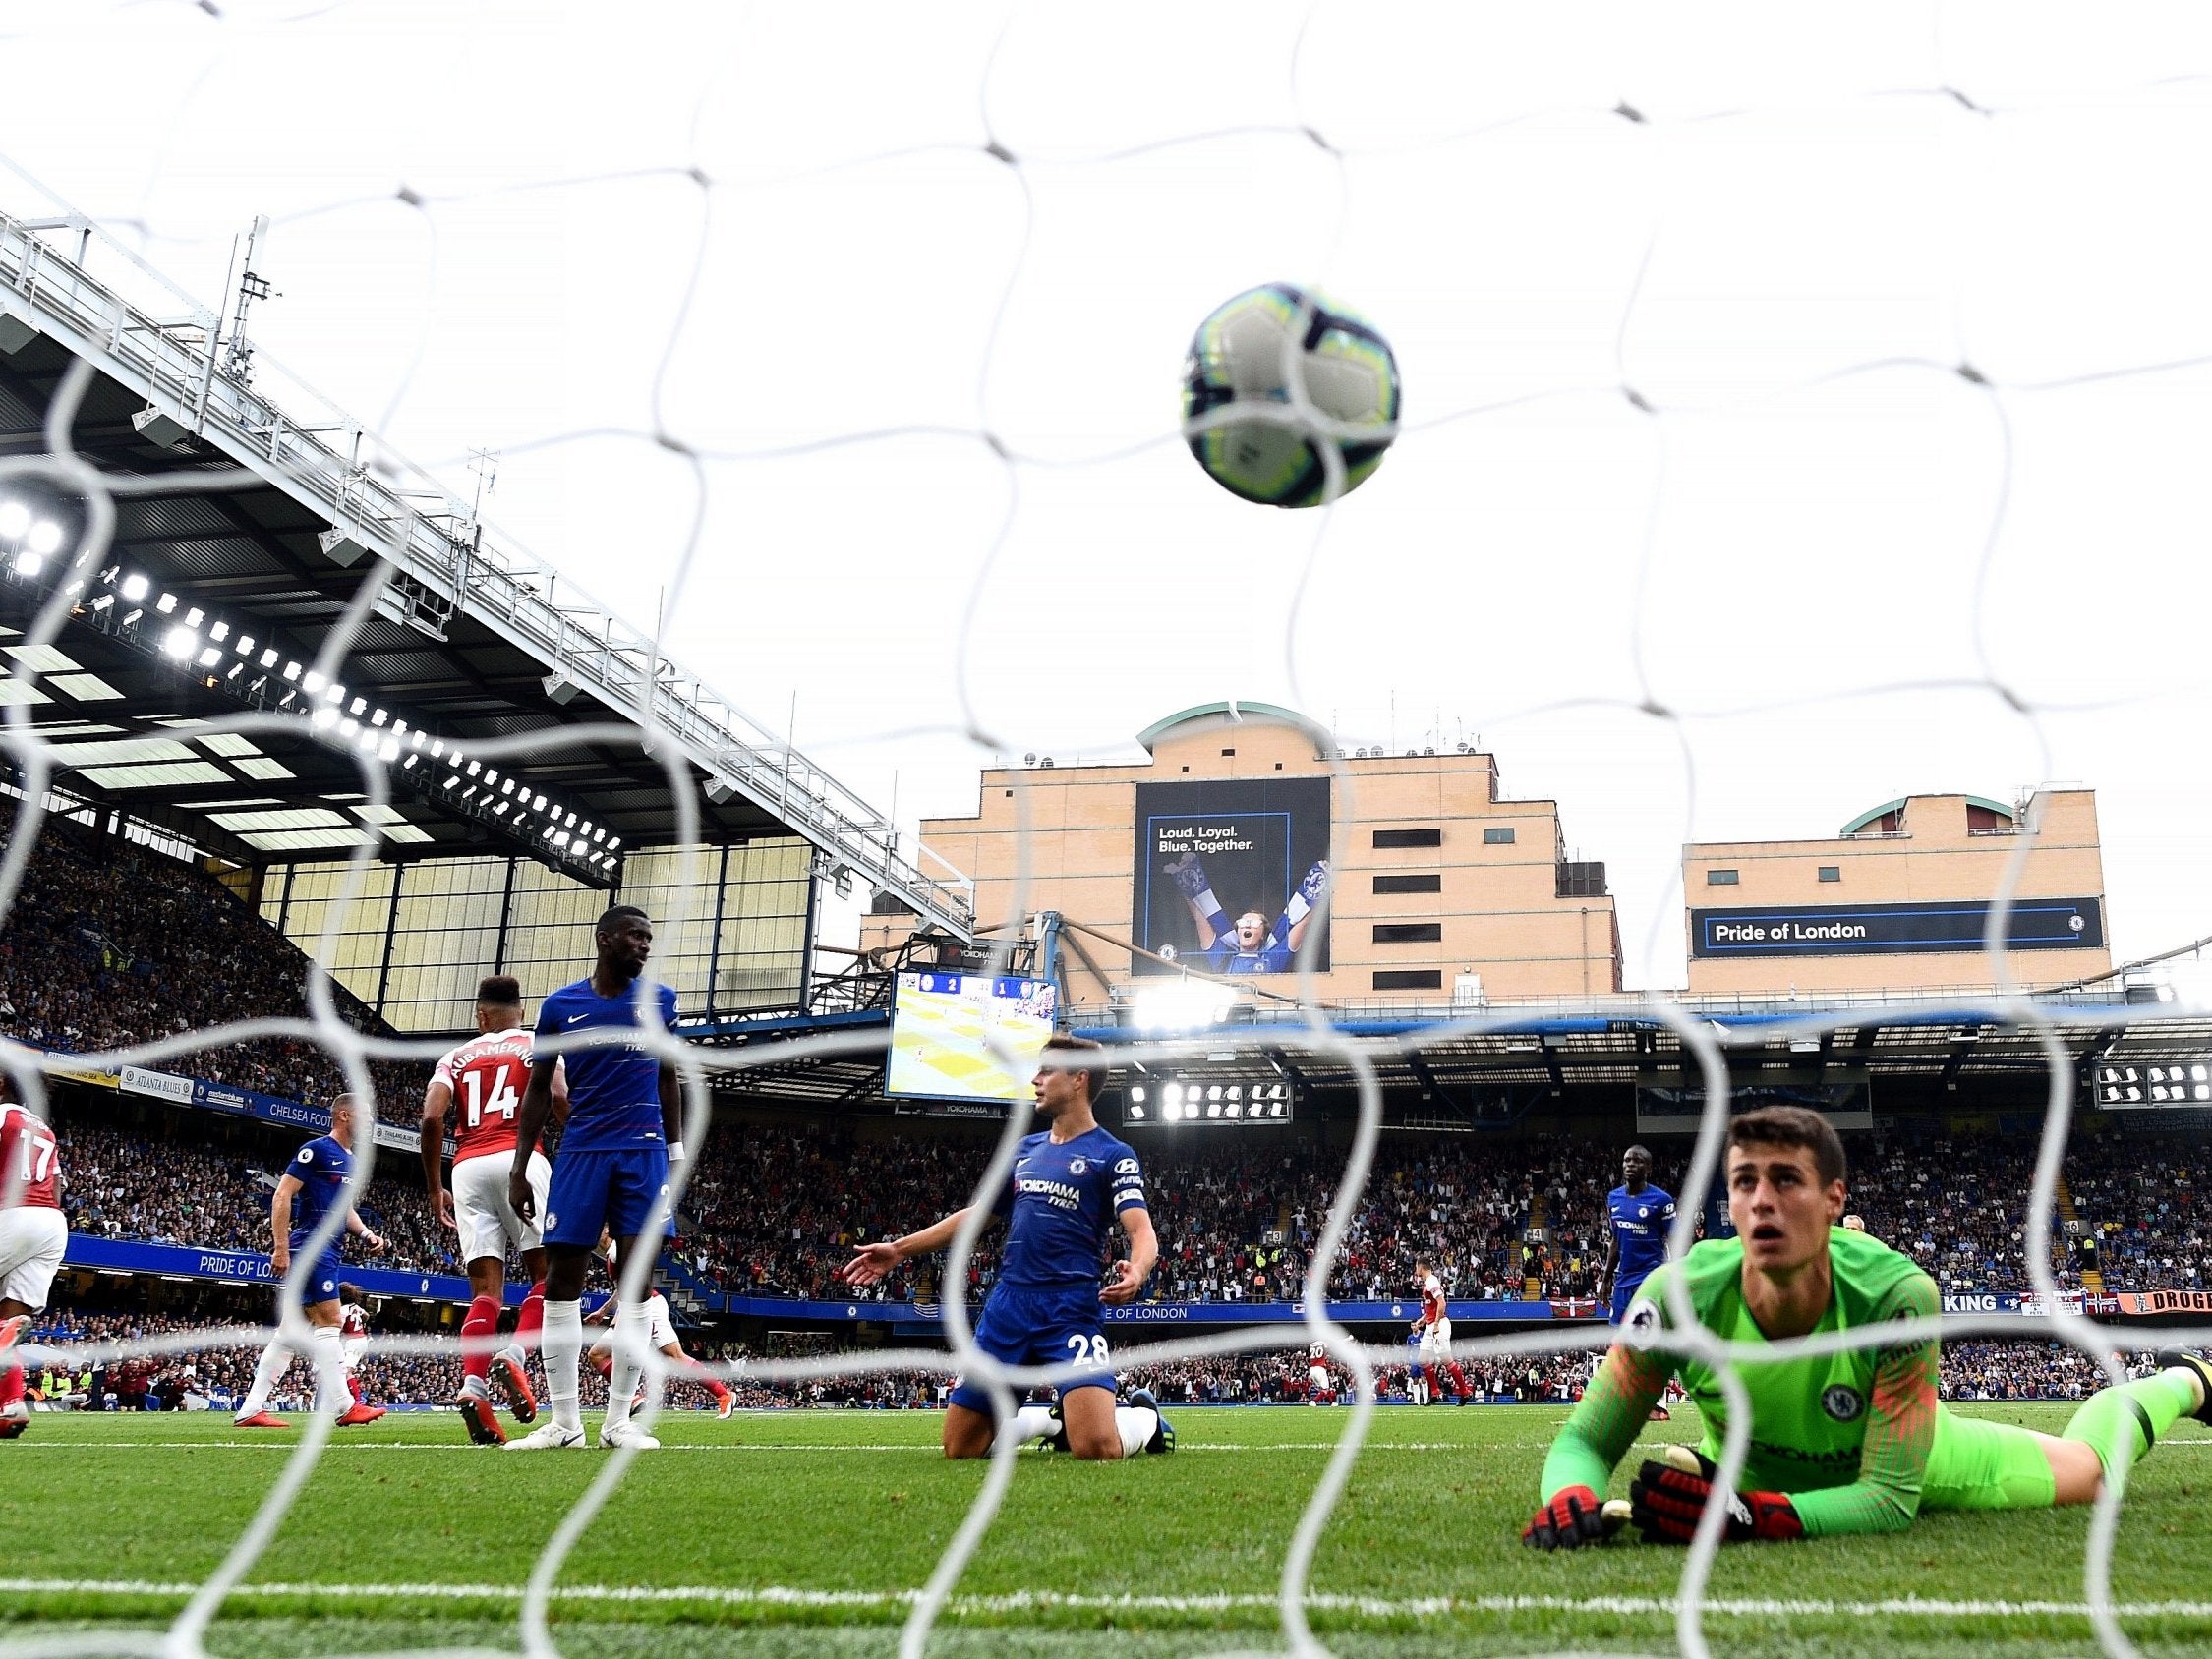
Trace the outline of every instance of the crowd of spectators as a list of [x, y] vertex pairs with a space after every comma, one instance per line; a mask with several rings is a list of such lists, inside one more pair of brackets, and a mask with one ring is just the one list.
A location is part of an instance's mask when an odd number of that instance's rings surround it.
[[[212, 876], [162, 852], [62, 819], [48, 818], [16, 901], [0, 921], [0, 1030], [27, 1044], [79, 1054], [109, 1050], [256, 1017], [305, 1017], [310, 958]], [[297, 1038], [268, 1038], [208, 1048], [164, 1063], [162, 1069], [320, 1106], [345, 1088], [340, 1072], [324, 1049]], [[425, 1066], [379, 1060], [370, 1064], [384, 1113], [418, 1102], [429, 1072]], [[345, 991], [333, 988], [341, 1015], [357, 1029], [382, 1036], [392, 1034]]]
[[[178, 1140], [101, 1127], [73, 1115], [57, 1121], [63, 1173], [62, 1204], [72, 1232], [233, 1251], [269, 1249], [270, 1195], [288, 1153], [279, 1151], [264, 1163], [254, 1156]], [[359, 1211], [387, 1243], [385, 1255], [371, 1258], [351, 1234], [340, 1236], [344, 1259], [421, 1272], [459, 1273], [455, 1234], [436, 1225], [418, 1170], [387, 1153], [388, 1165], [405, 1173], [376, 1175]]]
[[[904, 1262], [881, 1285], [856, 1292], [834, 1277], [858, 1244], [910, 1230], [966, 1203], [991, 1148], [981, 1139], [925, 1138], [873, 1147], [840, 1124], [799, 1128], [728, 1123], [711, 1133], [684, 1202], [672, 1257], [708, 1294], [935, 1303], [943, 1257]], [[1592, 1298], [1603, 1257], [1602, 1189], [1616, 1178], [1600, 1144], [1535, 1138], [1513, 1142], [1385, 1147], [1331, 1281], [1336, 1299], [1394, 1299], [1409, 1294], [1415, 1262], [1427, 1262], [1458, 1300], [1518, 1300], [1532, 1281], [1539, 1297]], [[1342, 1167], [1333, 1152], [1214, 1144], [1151, 1159], [1147, 1188], [1163, 1254], [1145, 1295], [1170, 1302], [1297, 1300]], [[224, 1249], [266, 1248], [269, 1193], [288, 1150], [275, 1142], [259, 1154], [195, 1142], [188, 1119], [135, 1133], [101, 1126], [75, 1111], [58, 1116], [69, 1223], [75, 1231]], [[1859, 1136], [1849, 1200], [1873, 1233], [1916, 1258], [1948, 1292], [2028, 1290], [2023, 1223], [2033, 1152], [2004, 1142]], [[2061, 1288], [2079, 1289], [2083, 1268], [2103, 1263], [2108, 1288], [2203, 1288], [2207, 1275], [2206, 1226], [2187, 1146], [2139, 1138], [2119, 1149], [2086, 1142], [2066, 1166], [2083, 1233], [2054, 1229], [2054, 1269]], [[437, 1227], [410, 1156], [384, 1152], [362, 1212], [391, 1247], [380, 1263], [420, 1272], [459, 1272], [454, 1233]], [[968, 1266], [968, 1298], [977, 1303], [996, 1280], [998, 1232], [988, 1230]], [[1524, 1232], [1542, 1217], [1545, 1240], [1525, 1244]], [[2094, 1257], [2077, 1248], [2082, 1233], [2100, 1242]], [[349, 1238], [348, 1260], [369, 1260]]]

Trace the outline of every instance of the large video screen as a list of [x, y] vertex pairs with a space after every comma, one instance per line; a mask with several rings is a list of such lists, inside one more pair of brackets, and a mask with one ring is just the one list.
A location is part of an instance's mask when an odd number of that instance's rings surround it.
[[1166, 961], [1135, 957], [1135, 974], [1170, 974], [1186, 967], [1223, 974], [1275, 974], [1295, 972], [1297, 952], [1309, 930], [1319, 929], [1314, 966], [1324, 971], [1329, 965], [1325, 911], [1318, 910], [1326, 889], [1330, 824], [1329, 779], [1291, 779], [1149, 783], [1136, 785], [1133, 936], [1136, 944]]
[[[906, 972], [897, 976], [887, 1095], [917, 1098], [1030, 1103], [1035, 1099], [1031, 1079], [1055, 1019], [1057, 992], [1051, 982], [948, 972]], [[992, 1046], [993, 1038], [1011, 1053], [1012, 1062], [1003, 1061]]]

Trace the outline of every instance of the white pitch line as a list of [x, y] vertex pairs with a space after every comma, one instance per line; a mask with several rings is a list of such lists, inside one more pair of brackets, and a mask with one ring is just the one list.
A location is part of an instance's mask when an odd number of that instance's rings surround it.
[[[1961, 1600], [1904, 1597], [1872, 1600], [1714, 1598], [1704, 1603], [1707, 1613], [1745, 1618], [1834, 1617], [1868, 1619], [1906, 1617], [2007, 1619], [2088, 1618], [2086, 1603], [2050, 1601]], [[1450, 1596], [1402, 1599], [1316, 1593], [1305, 1598], [1308, 1608], [1381, 1618], [1426, 1618], [1474, 1613], [1552, 1612], [1573, 1614], [1672, 1616], [1678, 1609], [1672, 1597]], [[693, 1603], [753, 1606], [892, 1608], [911, 1605], [919, 1591], [818, 1590], [795, 1587], [642, 1586], [587, 1584], [555, 1587], [556, 1600], [593, 1603]], [[1273, 1609], [1279, 1604], [1274, 1594], [1154, 1595], [1091, 1595], [1039, 1591], [954, 1597], [951, 1611], [983, 1614], [1052, 1610], [1208, 1613], [1239, 1609]], [[234, 1596], [267, 1598], [519, 1600], [520, 1585], [448, 1583], [376, 1584], [251, 1582], [239, 1585]], [[0, 1578], [0, 1594], [66, 1594], [186, 1598], [202, 1587], [196, 1583], [138, 1580]], [[2112, 1610], [2120, 1617], [2212, 1619], [2212, 1600], [2117, 1603]]]

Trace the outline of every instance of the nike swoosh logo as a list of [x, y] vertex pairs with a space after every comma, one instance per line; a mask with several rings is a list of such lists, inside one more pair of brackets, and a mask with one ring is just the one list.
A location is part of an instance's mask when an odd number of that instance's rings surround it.
[[590, 1017], [588, 1013], [580, 1013], [575, 1015], [567, 1016], [564, 1023], [572, 1025]]

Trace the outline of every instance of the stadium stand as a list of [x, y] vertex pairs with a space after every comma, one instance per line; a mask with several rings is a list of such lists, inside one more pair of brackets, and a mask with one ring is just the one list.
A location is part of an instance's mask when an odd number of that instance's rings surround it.
[[[305, 1017], [309, 957], [212, 877], [159, 850], [50, 817], [27, 871], [22, 894], [0, 925], [0, 1028], [25, 1043], [76, 1053], [110, 1049], [252, 1017]], [[203, 1050], [171, 1065], [178, 1072], [304, 1102], [324, 1103], [344, 1086], [337, 1066], [314, 1044], [290, 1039], [264, 1039]], [[392, 1061], [370, 1062], [384, 1114], [420, 1098], [428, 1068]], [[379, 1036], [393, 1033], [341, 988], [333, 988], [340, 1014], [358, 1029]]]
[[[889, 1169], [843, 1126], [785, 1127], [725, 1123], [709, 1139], [672, 1253], [706, 1289], [733, 1295], [926, 1303], [937, 1293], [938, 1259], [904, 1263], [884, 1285], [856, 1292], [832, 1279], [856, 1244], [905, 1231], [965, 1203], [990, 1150], [984, 1139], [913, 1140]], [[1610, 1142], [1535, 1137], [1446, 1148], [1387, 1144], [1332, 1287], [1340, 1299], [1379, 1299], [1403, 1294], [1415, 1260], [1428, 1260], [1460, 1300], [1519, 1300], [1531, 1276], [1546, 1297], [1590, 1296], [1604, 1247], [1594, 1219], [1617, 1153]], [[1314, 1149], [1262, 1151], [1212, 1142], [1153, 1158], [1151, 1196], [1164, 1255], [1146, 1295], [1170, 1301], [1278, 1301], [1296, 1298], [1332, 1191], [1337, 1157]], [[80, 1110], [56, 1115], [68, 1178], [63, 1201], [74, 1231], [233, 1250], [265, 1243], [267, 1192], [292, 1144], [274, 1131], [256, 1131], [252, 1148], [210, 1146], [190, 1113], [134, 1132], [100, 1125]], [[1874, 1232], [1919, 1259], [1948, 1292], [2026, 1290], [2019, 1214], [2033, 1154], [2008, 1144], [1944, 1137], [1889, 1137], [1854, 1146], [1853, 1203]], [[2186, 1141], [2138, 1139], [2124, 1161], [2086, 1136], [2066, 1167], [2077, 1200], [2102, 1242], [2108, 1285], [2129, 1288], [2196, 1288], [2204, 1283], [2204, 1221], [2191, 1173], [2199, 1162]], [[451, 1235], [437, 1229], [410, 1158], [386, 1151], [362, 1212], [392, 1246], [381, 1264], [429, 1272], [458, 1272]], [[988, 1234], [968, 1268], [973, 1298], [994, 1282], [997, 1257]], [[1540, 1193], [1552, 1220], [1548, 1244], [1525, 1246], [1521, 1236]], [[2062, 1288], [2081, 1287], [2076, 1253], [2059, 1243], [2053, 1266]], [[1663, 1166], [1654, 1178], [1671, 1188], [1680, 1172]], [[2126, 1167], [2125, 1176], [2085, 1173]]]

